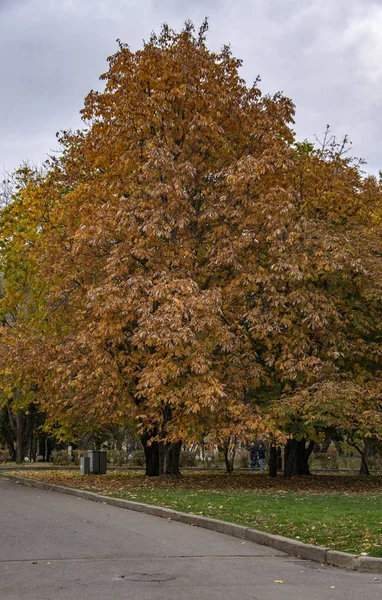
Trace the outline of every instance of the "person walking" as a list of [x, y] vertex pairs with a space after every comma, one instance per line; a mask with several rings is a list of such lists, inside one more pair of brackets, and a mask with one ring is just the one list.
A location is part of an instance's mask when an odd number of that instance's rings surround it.
[[258, 461], [259, 459], [260, 472], [264, 472], [264, 467], [265, 463], [266, 453], [265, 447], [263, 443], [260, 443], [258, 450]]

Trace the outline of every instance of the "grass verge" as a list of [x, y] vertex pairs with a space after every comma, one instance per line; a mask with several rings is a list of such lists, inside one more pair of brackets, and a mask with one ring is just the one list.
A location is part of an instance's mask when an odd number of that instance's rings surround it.
[[361, 477], [357, 476], [317, 475], [310, 478], [295, 478], [291, 480], [280, 478], [273, 480], [266, 475], [249, 473], [225, 474], [221, 472], [188, 472], [181, 478], [147, 478], [140, 472], [110, 471], [104, 476], [81, 476], [78, 472], [68, 471], [27, 472], [13, 474], [38, 480], [97, 492], [106, 495], [172, 508], [181, 511], [216, 518], [313, 544], [326, 546], [342, 551], [382, 557], [382, 476]]

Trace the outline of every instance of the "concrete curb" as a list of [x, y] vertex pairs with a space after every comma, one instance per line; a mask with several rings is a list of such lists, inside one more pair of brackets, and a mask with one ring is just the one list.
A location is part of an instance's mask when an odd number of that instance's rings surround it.
[[54, 491], [106, 504], [140, 512], [183, 523], [208, 529], [245, 540], [277, 549], [295, 557], [355, 571], [377, 573], [382, 573], [382, 558], [355, 555], [334, 550], [324, 547], [308, 544], [281, 536], [270, 534], [243, 526], [211, 518], [176, 511], [168, 508], [105, 496], [96, 493], [43, 482], [0, 472], [0, 477], [18, 483], [41, 489]]

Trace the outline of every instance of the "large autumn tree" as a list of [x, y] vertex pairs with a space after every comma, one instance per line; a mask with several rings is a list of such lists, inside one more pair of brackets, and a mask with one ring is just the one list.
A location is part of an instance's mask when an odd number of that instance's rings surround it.
[[239, 75], [240, 62], [227, 47], [217, 54], [206, 47], [206, 23], [196, 35], [190, 23], [178, 34], [166, 26], [135, 53], [122, 43], [110, 59], [103, 92], [90, 92], [83, 108], [84, 130], [61, 134], [62, 156], [51, 163], [47, 176], [24, 191], [20, 210], [15, 205], [13, 219], [22, 221], [26, 206], [29, 212], [28, 240], [16, 247], [13, 236], [6, 240], [8, 255], [33, 264], [35, 292], [28, 297], [29, 316], [19, 338], [25, 356], [14, 363], [30, 368], [30, 379], [37, 378], [39, 398], [52, 426], [92, 428], [105, 422], [136, 421], [146, 453], [147, 474], [176, 473], [181, 441], [197, 439], [206, 432], [222, 447], [228, 447], [232, 439], [283, 431], [305, 445], [313, 413], [300, 410], [306, 402], [303, 390], [335, 390], [343, 378], [350, 382], [362, 366], [357, 357], [370, 350], [358, 386], [367, 386], [368, 378], [377, 376], [380, 338], [372, 322], [379, 317], [378, 223], [380, 188], [374, 179], [363, 180], [359, 170], [343, 158], [316, 151], [308, 144], [294, 145], [292, 102], [280, 94], [264, 96], [256, 83], [248, 88]]
[[290, 199], [288, 190], [279, 185], [281, 173], [288, 167], [293, 105], [281, 95], [263, 96], [256, 84], [249, 89], [239, 75], [240, 61], [234, 58], [227, 46], [219, 53], [210, 52], [205, 45], [206, 24], [196, 37], [190, 24], [177, 34], [166, 26], [135, 54], [124, 44], [110, 60], [103, 93], [90, 92], [82, 112], [87, 127], [84, 132], [68, 132], [62, 136], [63, 152], [44, 185], [52, 206], [34, 249], [41, 266], [41, 279], [49, 288], [46, 312], [51, 326], [42, 346], [46, 349], [46, 383], [51, 386], [47, 408], [53, 419], [119, 420], [130, 414], [138, 421], [151, 473], [172, 470], [170, 455], [176, 457], [181, 442], [213, 427], [216, 435], [216, 415], [241, 415], [249, 431], [263, 432], [257, 409], [243, 401], [247, 389], [260, 381], [262, 368], [242, 320], [247, 308], [247, 296], [255, 291], [262, 276], [263, 243], [285, 219]]

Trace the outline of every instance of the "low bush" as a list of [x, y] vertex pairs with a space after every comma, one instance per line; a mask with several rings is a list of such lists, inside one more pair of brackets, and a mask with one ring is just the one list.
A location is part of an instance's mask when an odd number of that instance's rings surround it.
[[8, 449], [2, 448], [0, 446], [0, 463], [3, 463], [10, 462], [11, 458]]
[[239, 454], [238, 459], [238, 466], [241, 468], [248, 468], [249, 466], [249, 453], [245, 451], [243, 451]]
[[59, 450], [57, 451], [53, 451], [52, 454], [52, 461], [54, 465], [62, 466], [66, 466], [73, 465], [74, 463], [74, 457], [70, 455], [69, 454], [67, 450]]
[[195, 467], [196, 465], [196, 453], [192, 451], [188, 450], [183, 450], [185, 451], [181, 451], [179, 461], [180, 467]]
[[327, 470], [325, 469], [331, 470], [339, 468], [339, 463], [338, 456], [334, 454], [330, 454], [322, 452], [323, 453], [318, 453], [313, 456], [313, 460], [312, 465], [313, 466], [320, 469]]
[[73, 461], [76, 466], [79, 466], [80, 462], [80, 458], [84, 456], [87, 457], [88, 455], [88, 451], [86, 450], [81, 450], [77, 449], [72, 451], [72, 455]]
[[107, 462], [109, 465], [118, 466], [125, 466], [127, 463], [127, 456], [126, 451], [120, 450], [107, 450]]
[[144, 466], [145, 464], [145, 455], [143, 450], [135, 450], [137, 451], [132, 452], [130, 461], [129, 461], [132, 466]]
[[379, 456], [375, 456], [373, 457], [367, 457], [366, 460], [368, 465], [370, 469], [375, 470], [382, 470], [382, 458]]

